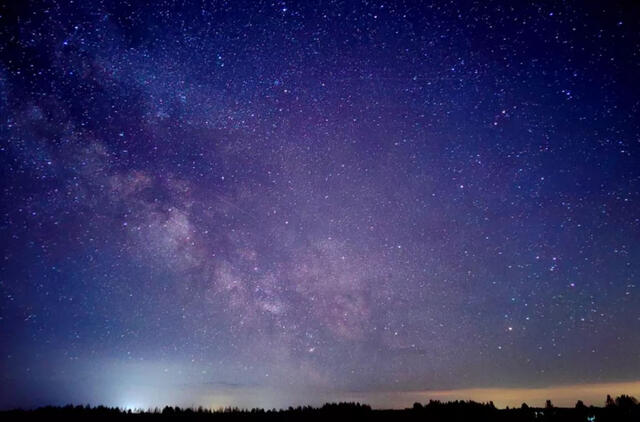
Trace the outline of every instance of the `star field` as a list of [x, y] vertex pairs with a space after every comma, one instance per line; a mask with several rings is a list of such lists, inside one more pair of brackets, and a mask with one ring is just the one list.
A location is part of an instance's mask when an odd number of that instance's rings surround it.
[[146, 407], [167, 404], [280, 406], [383, 393], [480, 388], [524, 388], [640, 380], [640, 159], [640, 35], [640, 10], [630, 3], [534, 2], [109, 2], [34, 1], [3, 5], [0, 14], [0, 240], [0, 356], [2, 380], [0, 407], [74, 402]]

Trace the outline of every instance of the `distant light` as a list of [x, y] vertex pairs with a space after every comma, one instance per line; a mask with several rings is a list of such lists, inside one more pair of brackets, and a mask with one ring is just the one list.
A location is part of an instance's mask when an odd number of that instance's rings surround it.
[[121, 405], [121, 409], [125, 411], [130, 411], [135, 413], [139, 413], [143, 411], [146, 407], [138, 403], [129, 403], [122, 406]]

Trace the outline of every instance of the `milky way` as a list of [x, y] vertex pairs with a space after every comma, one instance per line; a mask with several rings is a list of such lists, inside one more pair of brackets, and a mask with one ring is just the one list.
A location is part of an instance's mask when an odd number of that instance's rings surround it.
[[524, 388], [640, 381], [640, 159], [640, 63], [639, 8], [602, 4], [594, 8], [578, 2], [301, 2], [164, 2], [15, 2], [0, 12], [0, 154], [1, 166], [0, 360], [2, 364], [1, 407], [73, 402], [143, 407], [168, 404], [278, 406], [356, 397], [368, 402], [389, 393], [401, 403], [404, 392]]

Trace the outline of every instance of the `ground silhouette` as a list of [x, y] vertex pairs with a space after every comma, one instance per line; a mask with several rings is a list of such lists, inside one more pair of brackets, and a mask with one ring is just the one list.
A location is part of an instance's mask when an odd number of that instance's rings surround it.
[[623, 395], [614, 399], [609, 395], [604, 402], [604, 407], [586, 406], [580, 399], [573, 408], [565, 408], [555, 407], [549, 399], [544, 408], [529, 407], [525, 402], [518, 408], [497, 409], [492, 402], [482, 403], [471, 401], [457, 401], [449, 402], [431, 401], [425, 404], [415, 403], [411, 408], [396, 410], [372, 409], [369, 405], [357, 403], [329, 403], [317, 408], [308, 406], [275, 410], [226, 408], [217, 410], [184, 408], [170, 406], [142, 411], [125, 410], [100, 406], [95, 407], [85, 406], [43, 407], [32, 410], [12, 410], [0, 412], [0, 420], [77, 421], [96, 421], [143, 420], [156, 421], [173, 420], [196, 421], [329, 421], [333, 419], [351, 421], [421, 421], [425, 422], [454, 421], [499, 421], [582, 422], [613, 422], [640, 421], [640, 405], [634, 397]]

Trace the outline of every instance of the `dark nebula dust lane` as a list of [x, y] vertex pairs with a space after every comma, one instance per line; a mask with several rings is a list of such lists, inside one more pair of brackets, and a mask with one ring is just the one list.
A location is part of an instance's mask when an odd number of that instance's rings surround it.
[[632, 2], [589, 4], [581, 2], [238, 1], [218, 2], [15, 1], [0, 7], [0, 316], [1, 408], [84, 402], [131, 407], [178, 405], [275, 407], [355, 398], [376, 405], [403, 406], [428, 397], [479, 398], [510, 405], [528, 398], [541, 405], [551, 390], [568, 403], [609, 392], [640, 394], [640, 83], [640, 9]]

